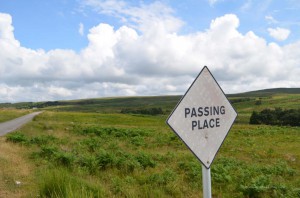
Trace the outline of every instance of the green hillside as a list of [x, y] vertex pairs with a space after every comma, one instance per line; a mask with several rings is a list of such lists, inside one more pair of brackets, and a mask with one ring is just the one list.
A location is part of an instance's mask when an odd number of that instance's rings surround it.
[[250, 94], [260, 94], [264, 93], [275, 94], [300, 94], [300, 88], [274, 88], [272, 89], [266, 89], [254, 91], [248, 92], [246, 93]]
[[[170, 113], [182, 96], [142, 96], [140, 97], [125, 97], [103, 98], [88, 99], [64, 101], [57, 101], [39, 102], [35, 103], [31, 102], [11, 104], [6, 103], [4, 104], [0, 104], [0, 107], [14, 107], [18, 109], [29, 109], [36, 108], [54, 111], [81, 112], [111, 113], [134, 113], [132, 114], [147, 112], [151, 112], [152, 110], [161, 109], [164, 115], [166, 115]], [[239, 113], [239, 115], [236, 122], [241, 123], [248, 123], [252, 112], [255, 111], [260, 111], [266, 108], [275, 108], [279, 107], [285, 109], [298, 109], [300, 102], [300, 88], [279, 88], [275, 89], [268, 89], [236, 94], [228, 94], [227, 97]]]
[[[159, 96], [155, 97], [127, 97], [64, 101], [13, 104], [20, 109], [6, 108], [12, 104], [6, 104], [2, 112], [2, 121], [7, 120], [6, 115], [12, 118], [34, 110], [27, 110], [36, 107], [45, 110], [32, 121], [15, 132], [0, 137], [0, 196], [9, 197], [78, 197], [82, 198], [99, 197], [202, 197], [202, 185], [201, 164], [178, 137], [171, 130], [165, 123], [170, 111], [175, 107], [181, 96]], [[300, 153], [300, 132], [299, 127], [284, 126], [252, 125], [248, 124], [252, 111], [258, 111], [267, 108], [299, 109], [300, 95], [296, 93], [263, 92], [254, 94], [245, 93], [228, 96], [239, 115], [229, 134], [220, 149], [211, 167], [212, 185], [212, 197], [236, 198], [263, 197], [285, 197], [289, 198], [300, 197], [300, 169], [299, 165]], [[162, 114], [154, 116], [148, 115], [146, 111], [129, 111], [133, 110], [149, 110], [157, 108], [163, 110]], [[125, 108], [127, 113], [121, 113]]]
[[75, 111], [86, 112], [119, 113], [122, 109], [126, 108], [137, 109], [146, 108], [163, 107], [166, 111], [170, 111], [179, 100], [182, 96], [147, 96], [143, 97], [122, 97], [106, 98], [88, 99], [61, 101], [34, 102], [25, 102], [12, 104], [10, 103], [6, 103], [0, 104], [0, 108], [13, 107], [19, 109], [30, 109], [35, 108], [51, 110], [64, 111]]

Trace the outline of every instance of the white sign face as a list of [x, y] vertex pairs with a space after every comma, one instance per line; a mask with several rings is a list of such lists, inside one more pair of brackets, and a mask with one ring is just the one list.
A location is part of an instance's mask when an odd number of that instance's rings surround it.
[[188, 90], [179, 102], [167, 120], [167, 123], [172, 129], [183, 141], [202, 163], [207, 168], [209, 168], [213, 161], [215, 156], [223, 142], [237, 116], [237, 114], [228, 100], [220, 87], [206, 66], [205, 66]]

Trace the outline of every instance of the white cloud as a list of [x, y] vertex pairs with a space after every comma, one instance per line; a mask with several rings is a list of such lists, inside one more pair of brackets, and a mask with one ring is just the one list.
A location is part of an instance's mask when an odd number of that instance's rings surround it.
[[274, 16], [268, 15], [266, 17], [265, 15], [265, 20], [270, 24], [276, 24], [279, 22], [277, 20], [272, 17]]
[[242, 11], [246, 11], [250, 9], [252, 5], [252, 0], [248, 0], [242, 5], [241, 10]]
[[144, 4], [142, 3], [138, 6], [132, 6], [124, 1], [110, 0], [84, 0], [81, 6], [91, 8], [101, 14], [106, 14], [111, 15], [118, 18], [128, 26], [139, 30], [145, 33], [155, 33], [157, 28], [161, 29], [167, 32], [175, 32], [183, 25], [183, 21], [173, 16], [174, 10], [168, 6], [158, 1], [150, 4]]
[[221, 0], [208, 0], [209, 3], [211, 7], [212, 6], [219, 1]]
[[[164, 27], [164, 23], [177, 24], [178, 20], [172, 16], [166, 7], [167, 19], [160, 24], [158, 22], [150, 23], [145, 16], [145, 22], [149, 27], [140, 31], [140, 26], [125, 25], [117, 29], [108, 24], [100, 24], [90, 29], [88, 35], [88, 45], [79, 52], [71, 50], [54, 49], [50, 51], [34, 50], [23, 47], [14, 37], [11, 15], [5, 14], [0, 14], [0, 101], [26, 101], [51, 100], [126, 95], [138, 95], [183, 94], [204, 65], [208, 66], [226, 93], [231, 92], [239, 92], [256, 89], [267, 88], [278, 86], [283, 87], [300, 87], [299, 77], [300, 73], [300, 41], [288, 45], [280, 46], [275, 43], [269, 43], [264, 39], [251, 32], [243, 34], [238, 31], [239, 21], [237, 15], [229, 14], [213, 19], [207, 30], [188, 34], [179, 34], [177, 28]], [[144, 21], [144, 16], [138, 19]], [[109, 12], [115, 12], [115, 8]], [[150, 15], [149, 9], [146, 15]], [[158, 13], [154, 13], [154, 19]], [[138, 24], [143, 24], [140, 20]]]
[[59, 87], [51, 86], [47, 89], [49, 93], [49, 94], [55, 97], [65, 97], [72, 96], [72, 92], [69, 90], [63, 87]]
[[19, 43], [15, 40], [13, 32], [14, 29], [12, 25], [12, 18], [9, 14], [1, 13], [0, 14], [0, 38], [4, 41], [8, 42], [12, 42], [12, 44], [19, 45]]
[[290, 31], [291, 30], [287, 29], [276, 27], [278, 28], [272, 29], [274, 28], [268, 28], [268, 33], [269, 31], [270, 36], [279, 41], [283, 41], [287, 39], [289, 37]]
[[79, 23], [79, 27], [78, 32], [82, 37], [84, 34], [84, 27], [83, 23]]

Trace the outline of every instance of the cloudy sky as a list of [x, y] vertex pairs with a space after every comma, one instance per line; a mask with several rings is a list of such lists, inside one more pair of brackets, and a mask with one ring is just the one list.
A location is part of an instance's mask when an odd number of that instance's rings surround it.
[[275, 0], [165, 0], [158, 1], [144, 0], [121, 1], [117, 0], [53, 0], [49, 1], [33, 0], [0, 0], [0, 102], [39, 101], [103, 97], [114, 96], [183, 94], [206, 64], [223, 89], [225, 93], [235, 93], [266, 88], [283, 87], [300, 87], [300, 0], [275, 1]]

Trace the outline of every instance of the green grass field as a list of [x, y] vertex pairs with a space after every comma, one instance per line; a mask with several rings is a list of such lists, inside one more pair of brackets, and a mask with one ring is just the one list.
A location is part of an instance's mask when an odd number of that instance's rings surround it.
[[[0, 197], [202, 197], [202, 180], [200, 163], [165, 123], [168, 114], [176, 104], [180, 97], [170, 97], [128, 98], [94, 99], [106, 101], [106, 105], [94, 104], [68, 104], [46, 107], [44, 112], [36, 117], [33, 121], [17, 131], [1, 138], [0, 157], [1, 175], [0, 188]], [[299, 108], [300, 94], [273, 93], [268, 95], [241, 95], [229, 96], [238, 112], [239, 116], [221, 148], [211, 168], [213, 197], [300, 197], [300, 168], [299, 164], [300, 156], [300, 132], [299, 127], [289, 127], [258, 125], [248, 125], [249, 119], [253, 110], [259, 111], [265, 108]], [[125, 107], [137, 108], [144, 107], [161, 107], [167, 113], [157, 116], [118, 113]], [[15, 184], [18, 180], [22, 184]]]
[[3, 108], [1, 109], [0, 107], [0, 123], [3, 122], [19, 117], [27, 114], [31, 112], [28, 110], [18, 110], [11, 108]]

